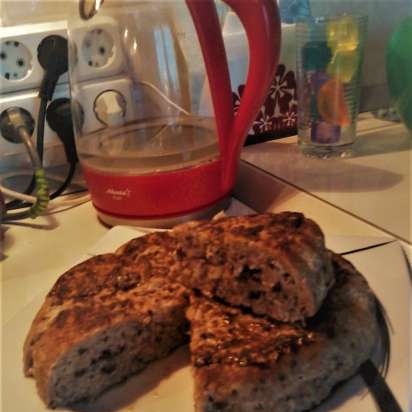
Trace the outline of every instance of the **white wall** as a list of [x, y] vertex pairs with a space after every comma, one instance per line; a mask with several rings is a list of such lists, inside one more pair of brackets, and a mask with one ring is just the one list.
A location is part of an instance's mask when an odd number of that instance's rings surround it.
[[36, 22], [47, 22], [57, 20], [65, 20], [69, 14], [77, 7], [77, 0], [0, 0], [1, 4], [0, 15], [0, 25], [5, 26], [11, 26]]

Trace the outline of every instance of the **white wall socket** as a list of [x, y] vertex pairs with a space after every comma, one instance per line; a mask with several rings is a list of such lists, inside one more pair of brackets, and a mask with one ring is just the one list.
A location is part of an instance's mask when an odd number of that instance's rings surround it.
[[[38, 97], [38, 90], [30, 90], [17, 93], [10, 93], [0, 97], [0, 113], [11, 107], [19, 107], [29, 111], [35, 122], [35, 127], [37, 127], [37, 117], [40, 101]], [[12, 143], [3, 138], [0, 138], [0, 158], [4, 156], [14, 155], [18, 153], [26, 153], [26, 150], [23, 144], [18, 144]], [[51, 146], [60, 145], [59, 141], [54, 131], [50, 129], [46, 121], [45, 123], [44, 142], [45, 147]], [[67, 82], [66, 84], [61, 84], [57, 86], [54, 94], [54, 98], [69, 97], [69, 90]]]
[[77, 82], [117, 75], [122, 72], [125, 65], [125, 58], [119, 30], [117, 22], [112, 18], [104, 16], [96, 16], [88, 22], [79, 21], [76, 26], [70, 28], [70, 53], [76, 53], [71, 59], [71, 61], [75, 60], [76, 67], [74, 71], [71, 71], [70, 76], [74, 76], [73, 81]]
[[[43, 23], [6, 27], [0, 27], [0, 86], [1, 94], [22, 90], [36, 89], [40, 86], [44, 72], [37, 59], [37, 50], [39, 45], [44, 38], [51, 35], [58, 35], [67, 38], [67, 24], [65, 20], [48, 23]], [[117, 23], [112, 18], [96, 16], [92, 21], [79, 23], [72, 29], [71, 49], [75, 53], [74, 57], [76, 62], [76, 81], [82, 81], [115, 75], [120, 73], [124, 65], [124, 56]], [[68, 77], [67, 73], [60, 78], [59, 83], [68, 83]]]
[[[45, 23], [5, 27], [0, 27], [0, 86], [1, 94], [17, 91], [34, 89], [39, 87], [43, 77], [44, 71], [37, 59], [37, 49], [42, 40], [49, 35], [59, 35], [66, 38], [67, 34], [66, 21], [58, 21], [51, 23]], [[68, 77], [66, 72], [60, 79], [59, 83], [67, 83]], [[23, 61], [23, 65], [18, 64]], [[17, 79], [14, 75], [18, 74]], [[9, 76], [5, 76], [8, 72]]]
[[103, 128], [104, 126], [98, 119], [94, 110], [94, 107], [97, 97], [106, 91], [115, 91], [121, 94], [125, 102], [125, 108], [124, 121], [127, 122], [135, 119], [135, 106], [133, 102], [132, 91], [133, 90], [132, 83], [129, 78], [123, 77], [106, 79], [108, 81], [101, 80], [94, 82], [90, 82], [86, 84], [82, 84], [81, 90], [76, 95], [78, 103], [80, 103], [84, 113], [84, 123], [82, 129], [83, 134]]
[[[125, 109], [124, 122], [131, 121], [135, 118], [135, 106], [132, 95], [132, 83], [128, 78], [122, 77], [104, 79], [94, 82], [90, 82], [85, 85], [83, 83], [81, 94], [78, 95], [84, 115], [83, 134], [104, 127], [102, 123], [98, 120], [94, 109], [94, 105], [97, 97], [106, 91], [113, 90], [121, 94], [126, 104]], [[28, 111], [37, 124], [37, 116], [39, 108], [39, 99], [37, 96], [37, 90], [32, 90], [19, 93], [11, 93], [0, 97], [0, 113], [10, 107], [19, 107]], [[20, 153], [25, 154], [26, 150], [23, 144], [14, 144], [0, 137], [0, 162], [5, 157], [15, 155]], [[61, 146], [60, 142], [54, 131], [50, 129], [46, 120], [44, 135], [44, 145], [45, 149]], [[62, 84], [57, 86], [54, 95], [54, 99], [65, 97], [70, 97], [68, 84]], [[44, 158], [45, 165], [53, 165], [57, 159], [49, 159], [46, 154]]]
[[[70, 50], [75, 52], [76, 70], [76, 81], [84, 83], [91, 82], [85, 88], [82, 94], [82, 107], [85, 113], [85, 130], [102, 127], [93, 110], [94, 101], [99, 94], [106, 90], [117, 90], [125, 98], [126, 106], [125, 120], [131, 120], [133, 112], [130, 81], [119, 76], [125, 66], [125, 59], [118, 28], [116, 21], [108, 17], [96, 16], [92, 21], [79, 23], [71, 32]], [[6, 27], [0, 27], [0, 113], [10, 107], [16, 106], [26, 109], [32, 116], [36, 123], [39, 106], [38, 92], [44, 73], [37, 59], [37, 50], [39, 45], [44, 38], [51, 35], [58, 35], [67, 38], [67, 21], [54, 21], [56, 22], [30, 24]], [[7, 156], [14, 158], [20, 154], [26, 157], [26, 150], [22, 144], [13, 144], [0, 137], [0, 160], [4, 165]], [[46, 121], [44, 139], [45, 153], [52, 148], [57, 148], [61, 145], [54, 131], [49, 128]], [[67, 72], [60, 78], [54, 94], [53, 99], [70, 96]], [[45, 164], [53, 163], [53, 159], [48, 159], [45, 154]]]

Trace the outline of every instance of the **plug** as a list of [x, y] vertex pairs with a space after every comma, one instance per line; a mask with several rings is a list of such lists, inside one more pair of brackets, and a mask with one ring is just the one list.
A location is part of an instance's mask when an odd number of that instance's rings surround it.
[[68, 42], [64, 37], [56, 35], [51, 35], [42, 40], [38, 47], [38, 60], [45, 72], [42, 83], [40, 87], [39, 94], [40, 98], [45, 98], [49, 101], [52, 98], [56, 84], [60, 76], [68, 70]]
[[56, 132], [57, 135], [63, 144], [67, 160], [69, 163], [73, 164], [77, 162], [78, 158], [75, 146], [74, 134], [70, 104], [70, 99], [66, 98], [60, 98], [52, 101], [47, 108], [46, 117], [48, 123], [51, 129]]
[[20, 132], [19, 128], [25, 128], [30, 136], [33, 134], [34, 128], [35, 123], [33, 118], [30, 113], [26, 110], [22, 108], [18, 107], [12, 107], [3, 111], [0, 116], [0, 130], [1, 134], [4, 138], [10, 142], [15, 143], [23, 143]]
[[35, 149], [31, 138], [34, 128], [34, 122], [29, 113], [23, 109], [18, 107], [11, 107], [2, 112], [0, 116], [0, 129], [3, 136], [8, 140], [15, 143], [24, 143], [34, 167], [40, 170], [41, 166], [41, 161]]

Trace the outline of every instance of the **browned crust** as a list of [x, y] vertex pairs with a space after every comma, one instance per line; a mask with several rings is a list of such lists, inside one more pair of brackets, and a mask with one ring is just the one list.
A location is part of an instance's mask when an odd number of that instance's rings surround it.
[[[170, 233], [182, 243], [176, 252], [181, 261], [175, 274], [182, 283], [191, 288], [198, 289], [204, 294], [210, 297], [218, 296], [233, 305], [250, 307], [256, 314], [264, 314], [282, 321], [298, 321], [315, 314], [333, 283], [333, 274], [330, 254], [325, 247], [324, 236], [318, 225], [300, 213], [285, 212], [277, 214], [268, 213], [250, 216], [226, 217], [210, 222], [193, 222], [179, 226]], [[276, 285], [282, 276], [286, 279], [282, 290], [277, 290]]]
[[117, 249], [116, 254], [122, 257], [124, 269], [125, 271], [129, 270], [134, 271], [137, 266], [140, 272], [145, 277], [161, 276], [169, 279], [173, 284], [177, 280], [171, 274], [171, 269], [178, 264], [176, 257], [176, 250], [179, 243], [167, 232], [154, 232], [138, 238], [133, 239]]
[[[117, 324], [134, 320], [144, 327], [144, 322], [156, 322], [173, 317], [175, 311], [183, 311], [188, 302], [188, 294], [186, 289], [178, 283], [167, 280], [164, 275], [169, 269], [169, 249], [160, 245], [165, 236], [154, 234], [144, 239], [133, 241], [132, 244], [139, 244], [141, 251], [145, 250], [147, 254], [140, 259], [137, 254], [110, 254], [95, 256], [77, 265], [62, 275], [57, 281], [47, 296], [45, 301], [34, 320], [24, 345], [24, 371], [26, 375], [34, 377], [40, 394], [44, 401], [49, 404], [49, 384], [53, 369], [63, 354], [78, 344]], [[130, 244], [125, 250], [132, 249]], [[162, 263], [161, 253], [164, 258]], [[182, 325], [176, 325], [177, 329]]]
[[[81, 310], [97, 305], [99, 301], [94, 301], [93, 297], [100, 294], [109, 296], [115, 291], [117, 275], [120, 271], [120, 263], [119, 258], [112, 254], [106, 254], [93, 257], [75, 266], [60, 276], [55, 284], [48, 294], [44, 303], [33, 321], [24, 345], [24, 371], [27, 376], [33, 376], [33, 356], [32, 349], [44, 334], [54, 336], [55, 332], [50, 333], [50, 330], [56, 330], [56, 340], [60, 329], [70, 322], [67, 318], [71, 312], [76, 312], [79, 319]], [[90, 329], [104, 323], [104, 313], [90, 313], [85, 315], [75, 329], [67, 330], [69, 342], [70, 332], [78, 336], [78, 328]], [[51, 345], [51, 352], [47, 351], [47, 355], [51, 359], [58, 355], [53, 353], [55, 346]], [[63, 337], [63, 345], [65, 340]]]
[[[172, 307], [182, 309], [187, 305], [187, 290], [175, 281], [174, 276], [178, 279], [182, 264], [179, 251], [188, 251], [190, 247], [181, 249], [179, 245], [180, 235], [191, 238], [193, 229], [199, 230], [199, 239], [218, 236], [221, 231], [228, 234], [225, 238], [229, 243], [252, 243], [254, 247], [269, 253], [274, 249], [282, 250], [283, 261], [290, 264], [292, 270], [305, 272], [305, 282], [312, 282], [318, 278], [320, 289], [330, 287], [331, 278], [307, 275], [305, 271], [314, 271], [317, 266], [325, 264], [321, 258], [317, 264], [311, 257], [323, 249], [326, 257], [329, 253], [324, 248], [323, 235], [314, 223], [293, 214], [272, 215], [267, 214], [245, 218], [222, 219], [211, 224], [193, 223], [177, 229], [178, 235], [162, 232], [154, 233], [130, 241], [114, 254], [96, 256], [76, 266], [61, 276], [48, 295], [33, 323], [24, 346], [24, 367], [26, 375], [35, 377], [40, 395], [49, 404], [48, 383], [54, 368], [62, 354], [74, 346], [117, 324], [130, 320], [142, 323], [164, 316]], [[315, 352], [318, 344], [335, 329], [323, 330], [324, 323], [320, 314], [309, 324], [310, 330], [298, 328], [289, 331], [292, 339], [269, 353], [277, 369], [288, 356], [294, 356], [294, 336], [302, 349], [302, 353], [311, 350]], [[250, 368], [257, 374], [262, 369], [258, 361], [246, 367], [224, 363], [224, 368], [232, 368], [235, 377], [239, 373], [239, 382], [244, 371]], [[207, 376], [213, 377], [215, 368], [223, 364], [206, 363], [194, 373], [203, 375], [202, 380], [207, 381]], [[336, 272], [343, 270], [349, 273], [355, 270], [346, 262], [335, 255], [334, 259]], [[313, 290], [313, 300], [319, 299], [323, 292]], [[255, 228], [266, 224], [270, 226], [270, 230]], [[298, 235], [289, 233], [293, 228], [298, 229]], [[267, 353], [257, 346], [255, 352]], [[297, 247], [301, 247], [299, 256], [295, 256]], [[361, 301], [367, 300], [361, 292]], [[343, 330], [351, 327], [349, 323]]]
[[162, 253], [169, 252], [173, 252], [176, 245], [176, 241], [170, 236], [169, 232], [161, 231], [150, 233], [140, 237], [134, 238], [118, 248], [115, 253], [124, 257], [128, 257], [132, 259], [136, 259], [143, 254], [148, 254], [158, 250]]
[[[222, 410], [239, 412], [253, 410], [269, 411], [276, 410], [302, 410], [320, 402], [335, 384], [355, 373], [360, 364], [368, 358], [377, 338], [377, 327], [375, 299], [365, 280], [351, 264], [338, 255], [333, 255], [333, 261], [337, 282], [330, 292], [318, 314], [308, 322], [307, 327], [277, 324], [262, 318], [258, 319], [237, 309], [239, 316], [230, 322], [225, 322], [228, 314], [233, 317], [233, 309], [200, 297], [191, 297], [191, 305], [187, 312], [191, 325], [191, 353], [194, 369], [196, 410], [209, 412]], [[248, 406], [241, 407], [237, 402], [243, 397], [242, 402], [248, 397]], [[239, 340], [242, 344], [243, 354], [237, 351]], [[301, 396], [301, 409], [295, 400]], [[300, 381], [304, 381], [306, 390], [301, 386]], [[277, 401], [280, 409], [274, 408]]]

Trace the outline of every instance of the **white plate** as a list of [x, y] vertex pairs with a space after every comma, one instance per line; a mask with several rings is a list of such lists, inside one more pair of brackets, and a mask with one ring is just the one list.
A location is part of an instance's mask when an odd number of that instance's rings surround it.
[[[404, 410], [409, 411], [411, 406], [410, 402], [411, 386], [409, 371], [410, 350], [409, 346], [410, 282], [406, 261], [401, 248], [397, 241], [352, 254], [347, 256], [365, 276], [373, 289], [385, 306], [393, 328], [391, 362], [387, 378], [387, 382]], [[184, 347], [179, 349], [166, 359], [153, 363], [143, 372], [130, 378], [127, 382], [110, 389], [94, 403], [79, 405], [71, 409], [58, 409], [63, 411], [73, 410], [81, 412], [193, 412], [192, 390], [193, 386], [189, 364], [188, 348]], [[47, 409], [37, 395], [33, 379], [24, 378], [22, 371], [22, 345], [35, 313], [42, 303], [45, 293], [42, 293], [4, 326], [3, 333], [2, 365], [3, 372], [2, 387], [3, 397], [2, 404], [4, 412], [45, 412]], [[372, 398], [359, 377], [355, 377], [342, 386], [334, 395], [319, 407], [315, 411], [364, 412], [376, 412], [377, 409]], [[115, 228], [110, 231], [87, 253], [90, 255], [113, 250], [127, 240], [140, 234], [135, 229], [125, 228]], [[332, 237], [327, 239], [328, 245], [341, 252], [357, 249], [372, 244], [364, 239]]]

